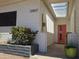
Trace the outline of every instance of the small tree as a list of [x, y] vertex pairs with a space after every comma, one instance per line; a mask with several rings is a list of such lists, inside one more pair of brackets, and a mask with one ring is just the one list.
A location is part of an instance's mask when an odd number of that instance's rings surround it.
[[30, 29], [31, 28], [21, 27], [13, 27], [11, 31], [12, 35], [12, 40], [13, 44], [24, 45], [31, 45], [33, 42], [36, 36], [37, 32], [36, 30], [35, 32]]

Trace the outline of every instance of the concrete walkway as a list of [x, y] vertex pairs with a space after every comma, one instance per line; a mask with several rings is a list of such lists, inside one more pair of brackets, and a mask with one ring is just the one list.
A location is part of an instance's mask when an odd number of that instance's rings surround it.
[[30, 59], [27, 57], [25, 57], [13, 55], [10, 54], [0, 53], [0, 59]]
[[[69, 59], [71, 58], [66, 58], [64, 51], [64, 45], [60, 44], [55, 44], [54, 46], [52, 45], [48, 47], [48, 52], [46, 54], [40, 53], [39, 53], [35, 55], [30, 57], [30, 59]], [[75, 59], [79, 59], [79, 58], [73, 58]]]
[[48, 47], [48, 52], [46, 54], [42, 54], [40, 53], [29, 58], [32, 59], [66, 59], [65, 55], [64, 54], [64, 45], [59, 44], [61, 45], [57, 44], [53, 45], [55, 46], [52, 45]]
[[55, 57], [45, 56], [39, 55], [35, 55], [29, 58], [32, 59], [65, 59], [67, 58], [63, 58]]
[[48, 47], [48, 53], [44, 55], [47, 55], [45, 56], [56, 57], [61, 58], [65, 58], [65, 54], [64, 49], [65, 46], [62, 44], [54, 44], [56, 45], [52, 45]]

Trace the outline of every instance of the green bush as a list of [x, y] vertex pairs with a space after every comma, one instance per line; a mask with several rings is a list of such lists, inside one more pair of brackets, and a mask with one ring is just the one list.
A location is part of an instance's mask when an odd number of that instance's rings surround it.
[[21, 27], [13, 27], [11, 31], [12, 37], [12, 41], [7, 42], [10, 43], [20, 45], [31, 45], [33, 42], [36, 36], [37, 32], [36, 30], [35, 32], [30, 29], [31, 28]]

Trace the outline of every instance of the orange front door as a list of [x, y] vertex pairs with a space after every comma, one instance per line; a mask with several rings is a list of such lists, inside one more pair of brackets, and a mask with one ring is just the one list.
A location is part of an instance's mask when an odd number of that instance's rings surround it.
[[66, 25], [58, 25], [58, 43], [63, 43], [64, 44], [66, 40]]

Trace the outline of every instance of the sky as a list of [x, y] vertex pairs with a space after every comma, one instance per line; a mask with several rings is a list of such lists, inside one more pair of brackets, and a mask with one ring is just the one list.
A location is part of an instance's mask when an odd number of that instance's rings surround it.
[[57, 3], [51, 4], [52, 7], [57, 18], [58, 17], [66, 17], [67, 15], [67, 9], [68, 5], [67, 7], [67, 2], [63, 2], [65, 3]]

